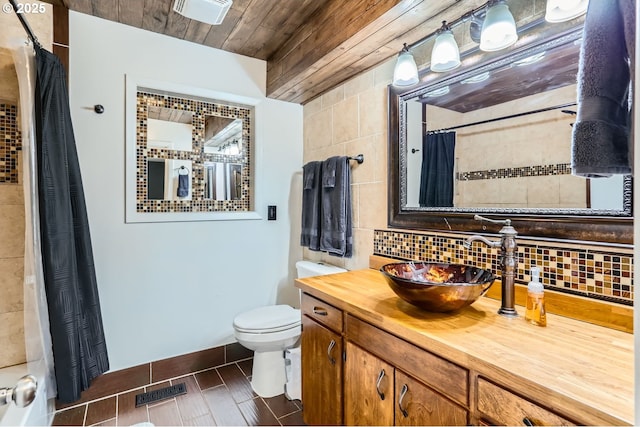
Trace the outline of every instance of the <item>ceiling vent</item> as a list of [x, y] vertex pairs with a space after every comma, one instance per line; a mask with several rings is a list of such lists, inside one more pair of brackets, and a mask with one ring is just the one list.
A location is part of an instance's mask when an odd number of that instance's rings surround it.
[[232, 0], [174, 0], [173, 10], [182, 15], [188, 18], [213, 25], [217, 25], [221, 24], [232, 4]]

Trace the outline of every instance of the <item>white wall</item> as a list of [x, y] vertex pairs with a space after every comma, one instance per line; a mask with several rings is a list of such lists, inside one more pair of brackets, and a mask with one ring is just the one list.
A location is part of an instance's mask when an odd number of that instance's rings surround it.
[[[293, 281], [296, 260], [301, 258], [302, 250], [296, 243], [299, 238], [299, 185], [302, 160], [302, 106], [265, 98], [266, 62], [225, 52], [70, 11], [70, 102], [89, 216], [105, 332], [112, 371], [147, 362], [233, 342], [232, 319], [241, 311], [274, 302], [298, 303]], [[256, 110], [256, 211], [264, 218], [259, 220], [182, 222], [125, 224], [125, 74], [262, 99]], [[266, 221], [267, 205], [278, 205], [278, 221]], [[93, 104], [104, 104], [105, 112], [100, 115], [93, 112]]]

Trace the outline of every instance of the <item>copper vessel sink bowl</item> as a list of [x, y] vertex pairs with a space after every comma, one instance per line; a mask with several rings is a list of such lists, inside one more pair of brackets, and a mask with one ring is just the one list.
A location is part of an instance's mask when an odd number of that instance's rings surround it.
[[487, 270], [468, 265], [425, 262], [399, 262], [384, 265], [380, 269], [391, 289], [403, 300], [426, 311], [437, 312], [448, 312], [463, 308], [471, 304], [486, 293], [496, 279], [493, 273]]

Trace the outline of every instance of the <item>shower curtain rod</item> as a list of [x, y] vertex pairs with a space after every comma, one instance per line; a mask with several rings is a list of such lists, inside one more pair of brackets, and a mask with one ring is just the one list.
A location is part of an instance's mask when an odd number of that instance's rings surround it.
[[33, 44], [39, 47], [43, 47], [42, 46], [34, 34], [23, 13], [18, 12], [19, 8], [15, 0], [9, 0], [13, 9], [13, 10], [20, 21], [23, 27], [27, 33]]
[[564, 108], [578, 105], [575, 103], [567, 103], [563, 104], [554, 106], [530, 111], [496, 118], [460, 125], [452, 127], [434, 130], [427, 131], [427, 134], [445, 132], [463, 128], [476, 125], [484, 124], [507, 119], [515, 118], [527, 115], [549, 111], [557, 109]]

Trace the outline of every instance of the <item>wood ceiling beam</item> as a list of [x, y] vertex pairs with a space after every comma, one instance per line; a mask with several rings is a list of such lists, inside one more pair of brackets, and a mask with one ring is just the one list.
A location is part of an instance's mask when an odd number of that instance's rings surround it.
[[415, 0], [411, 1], [380, 1], [364, 10], [361, 3], [342, 2], [342, 12], [347, 18], [336, 21], [322, 20], [317, 15], [303, 27], [268, 61], [267, 84], [267, 96], [274, 98], [303, 104], [359, 73], [380, 64], [398, 53], [404, 42], [412, 43], [439, 28], [442, 20], [453, 20], [483, 3], [483, 0], [476, 0], [461, 2], [454, 0], [428, 1]]

